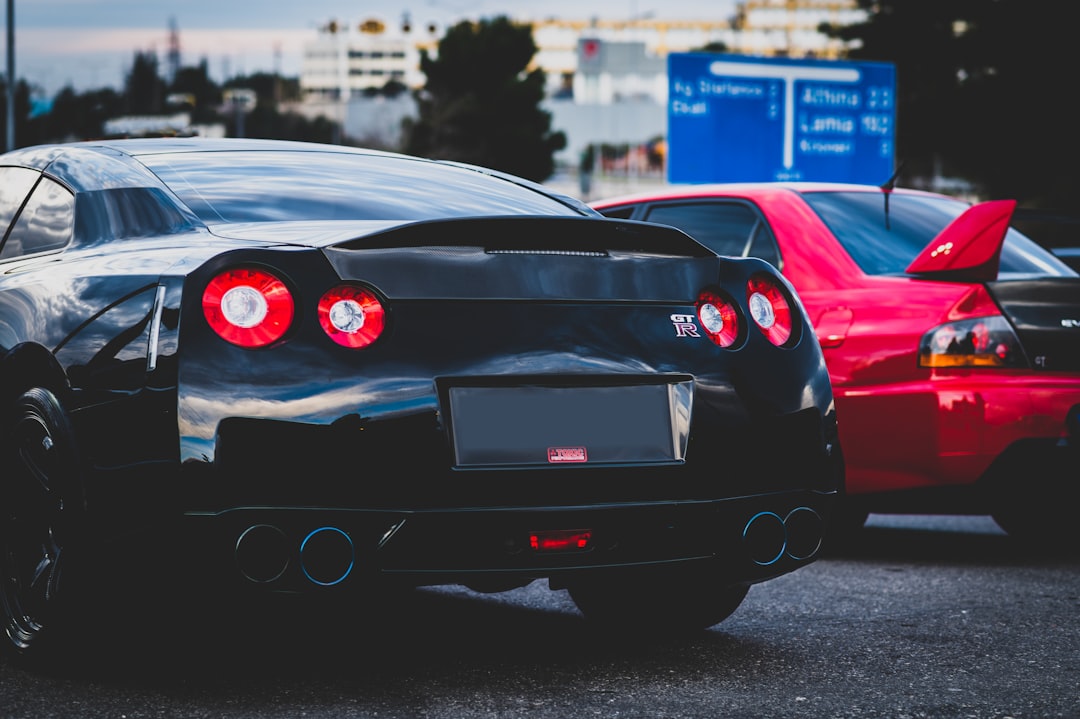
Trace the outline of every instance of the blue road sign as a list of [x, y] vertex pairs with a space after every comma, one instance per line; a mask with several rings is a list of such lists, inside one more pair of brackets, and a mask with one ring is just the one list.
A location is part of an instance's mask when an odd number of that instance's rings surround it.
[[677, 183], [792, 180], [882, 183], [893, 174], [895, 153], [895, 68], [894, 64], [807, 59], [765, 58], [709, 53], [673, 53], [668, 55], [668, 182]]

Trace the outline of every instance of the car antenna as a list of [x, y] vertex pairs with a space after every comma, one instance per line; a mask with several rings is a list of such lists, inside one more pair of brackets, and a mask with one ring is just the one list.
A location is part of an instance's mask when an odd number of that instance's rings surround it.
[[894, 172], [880, 187], [884, 194], [884, 203], [885, 225], [887, 230], [890, 229], [889, 222], [889, 203], [891, 192], [895, 187], [898, 178], [903, 169], [904, 163], [902, 160], [896, 168]]

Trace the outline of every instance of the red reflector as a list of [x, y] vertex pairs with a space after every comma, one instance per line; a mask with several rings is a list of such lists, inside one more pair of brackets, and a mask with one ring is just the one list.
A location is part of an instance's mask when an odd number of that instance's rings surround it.
[[592, 530], [582, 530], [551, 530], [531, 533], [529, 538], [530, 546], [534, 551], [541, 552], [579, 551], [590, 548]]

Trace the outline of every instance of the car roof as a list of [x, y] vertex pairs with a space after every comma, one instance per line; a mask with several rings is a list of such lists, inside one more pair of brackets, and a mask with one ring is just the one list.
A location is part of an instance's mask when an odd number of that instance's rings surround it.
[[77, 191], [97, 189], [112, 187], [156, 185], [158, 180], [134, 158], [155, 154], [238, 151], [334, 152], [361, 155], [393, 156], [393, 153], [350, 146], [266, 139], [184, 137], [180, 138], [141, 138], [94, 140], [38, 145], [19, 149], [0, 155], [0, 165], [19, 165], [47, 172]]
[[343, 145], [286, 140], [249, 138], [162, 137], [158, 138], [127, 138], [88, 140], [66, 143], [44, 144], [16, 150], [1, 156], [0, 160], [10, 157], [57, 155], [81, 149], [95, 149], [99, 151], [111, 151], [134, 156], [163, 153], [271, 150], [280, 151], [335, 152], [359, 154], [391, 155], [395, 153]]
[[169, 138], [121, 138], [38, 145], [12, 151], [0, 156], [0, 166], [14, 164], [45, 171], [77, 192], [81, 191], [127, 187], [160, 186], [160, 180], [137, 158], [160, 154], [235, 152], [290, 152], [331, 153], [384, 158], [397, 158], [403, 161], [449, 165], [471, 170], [541, 193], [583, 214], [596, 214], [594, 210], [578, 198], [567, 195], [527, 179], [489, 168], [465, 163], [426, 158], [399, 153], [352, 146], [302, 141], [250, 138], [173, 137]]

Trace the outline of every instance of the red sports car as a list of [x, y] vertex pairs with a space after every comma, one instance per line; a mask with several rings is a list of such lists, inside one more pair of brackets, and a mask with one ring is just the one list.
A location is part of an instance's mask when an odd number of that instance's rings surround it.
[[674, 225], [722, 255], [762, 257], [778, 267], [796, 288], [816, 328], [834, 388], [847, 480], [844, 520], [833, 526], [861, 527], [869, 512], [990, 514], [1010, 535], [1060, 548], [1077, 546], [1072, 498], [1080, 487], [1080, 275], [1009, 224], [1017, 203], [1009, 199], [974, 204], [944, 195], [885, 186], [806, 183], [762, 183], [684, 186], [593, 202], [606, 216]]

